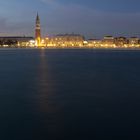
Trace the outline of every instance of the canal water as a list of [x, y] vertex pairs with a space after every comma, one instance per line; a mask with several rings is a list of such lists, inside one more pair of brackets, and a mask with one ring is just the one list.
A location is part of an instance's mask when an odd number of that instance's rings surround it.
[[96, 140], [109, 139], [116, 140], [133, 139], [140, 138], [140, 60], [140, 50], [95, 50], [85, 49], [81, 50], [71, 49], [55, 49], [53, 50], [49, 49], [45, 50], [29, 49], [1, 49], [0, 52], [0, 140]]

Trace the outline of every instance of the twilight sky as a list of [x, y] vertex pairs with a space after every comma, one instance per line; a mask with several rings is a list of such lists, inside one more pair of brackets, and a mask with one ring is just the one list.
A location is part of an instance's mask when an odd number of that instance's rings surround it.
[[99, 38], [105, 35], [123, 36], [122, 35], [129, 37], [132, 36], [136, 36], [140, 37], [140, 10], [139, 6], [140, 4], [140, 0], [0, 0], [0, 35], [27, 35], [34, 36], [35, 17], [38, 10], [40, 16], [43, 35], [44, 36], [48, 34], [69, 33], [77, 33], [82, 34], [89, 38]]

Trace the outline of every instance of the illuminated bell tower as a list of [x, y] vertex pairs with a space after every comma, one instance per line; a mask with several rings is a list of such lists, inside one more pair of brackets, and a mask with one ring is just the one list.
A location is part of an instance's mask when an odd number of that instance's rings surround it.
[[38, 13], [37, 12], [36, 23], [35, 34], [35, 38], [37, 47], [41, 46], [41, 33], [40, 20]]

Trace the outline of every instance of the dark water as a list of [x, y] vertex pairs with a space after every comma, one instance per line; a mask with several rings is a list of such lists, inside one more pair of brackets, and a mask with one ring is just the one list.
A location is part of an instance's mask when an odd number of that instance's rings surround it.
[[115, 139], [119, 140], [140, 138], [140, 51], [130, 50], [132, 51], [98, 50], [0, 50], [0, 140], [90, 140]]

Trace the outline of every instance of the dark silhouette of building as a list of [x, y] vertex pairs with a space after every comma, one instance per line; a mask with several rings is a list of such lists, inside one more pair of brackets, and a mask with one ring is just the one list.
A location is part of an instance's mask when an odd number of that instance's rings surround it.
[[1, 36], [0, 39], [0, 47], [2, 47], [6, 45], [6, 46], [10, 47], [14, 46], [12, 47], [17, 47], [19, 43], [20, 44], [23, 42], [29, 42], [30, 40], [34, 40], [34, 38], [32, 37], [28, 37], [22, 36], [24, 37], [20, 36], [5, 36], [7, 37]]

